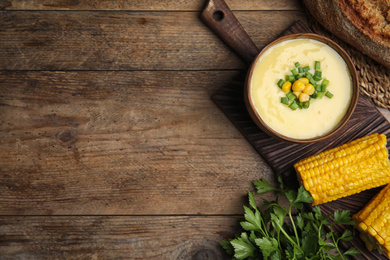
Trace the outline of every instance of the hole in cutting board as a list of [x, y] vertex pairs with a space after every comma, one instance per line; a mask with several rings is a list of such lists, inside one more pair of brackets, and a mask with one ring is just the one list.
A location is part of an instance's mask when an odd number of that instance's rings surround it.
[[224, 19], [224, 15], [223, 11], [218, 10], [214, 12], [213, 15], [213, 19], [218, 22], [222, 21]]

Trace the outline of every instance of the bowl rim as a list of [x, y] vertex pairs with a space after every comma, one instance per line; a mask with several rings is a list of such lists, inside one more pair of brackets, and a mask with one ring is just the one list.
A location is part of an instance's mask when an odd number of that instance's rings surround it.
[[[346, 125], [356, 108], [359, 96], [359, 84], [356, 69], [350, 57], [342, 47], [330, 39], [324, 36], [312, 33], [298, 33], [294, 34], [286, 35], [278, 38], [268, 44], [260, 51], [252, 62], [246, 76], [244, 88], [244, 97], [247, 110], [252, 119], [258, 127], [270, 136], [282, 141], [285, 141], [295, 143], [301, 143], [305, 144], [310, 143], [319, 142], [329, 138], [337, 134]], [[350, 104], [345, 115], [333, 129], [324, 135], [316, 137], [304, 139], [299, 139], [286, 136], [277, 132], [267, 125], [256, 111], [250, 92], [250, 85], [255, 65], [264, 52], [276, 44], [287, 40], [291, 40], [293, 39], [311, 39], [319, 41], [329, 46], [337, 52], [343, 59], [346, 63], [350, 73], [352, 85], [352, 94]]]

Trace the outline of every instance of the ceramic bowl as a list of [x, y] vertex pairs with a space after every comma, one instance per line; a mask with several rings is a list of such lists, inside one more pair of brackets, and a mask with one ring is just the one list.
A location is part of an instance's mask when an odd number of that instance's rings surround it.
[[[270, 136], [279, 140], [296, 143], [312, 143], [322, 141], [336, 135], [345, 125], [353, 113], [357, 103], [359, 95], [359, 87], [355, 67], [349, 56], [347, 54], [338, 44], [327, 38], [316, 34], [308, 33], [302, 33], [300, 34], [294, 34], [281, 37], [272, 42], [262, 49], [260, 53], [256, 57], [252, 63], [248, 71], [245, 84], [244, 96], [245, 98], [246, 107], [251, 117], [258, 127]], [[251, 85], [255, 66], [257, 62], [262, 56], [266, 50], [278, 43], [293, 39], [313, 39], [321, 42], [329, 46], [339, 54], [345, 62], [349, 70], [352, 84], [352, 93], [349, 106], [344, 116], [333, 129], [320, 136], [306, 139], [300, 139], [289, 137], [278, 132], [271, 128], [262, 118], [257, 111], [250, 93]]]

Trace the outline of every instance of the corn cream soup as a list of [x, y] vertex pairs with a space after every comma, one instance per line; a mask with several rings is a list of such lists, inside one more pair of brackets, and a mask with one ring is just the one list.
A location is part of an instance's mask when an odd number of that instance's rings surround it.
[[[252, 77], [249, 88], [249, 95], [257, 112], [265, 123], [271, 128], [278, 133], [291, 138], [300, 139], [309, 139], [322, 136], [333, 130], [346, 114], [352, 97], [352, 82], [350, 73], [346, 63], [338, 53], [331, 47], [319, 41], [311, 39], [293, 39], [280, 42], [266, 50], [258, 59], [254, 67]], [[281, 98], [286, 95], [277, 85], [278, 79], [284, 79], [286, 74], [291, 74], [291, 70], [294, 69], [294, 65], [297, 61], [303, 66], [309, 65], [311, 69], [310, 72], [314, 73], [314, 65], [315, 61], [321, 61], [321, 69], [323, 77], [329, 80], [327, 90], [333, 94], [332, 98], [323, 97], [320, 99], [312, 99], [309, 108], [293, 110], [281, 103]]]

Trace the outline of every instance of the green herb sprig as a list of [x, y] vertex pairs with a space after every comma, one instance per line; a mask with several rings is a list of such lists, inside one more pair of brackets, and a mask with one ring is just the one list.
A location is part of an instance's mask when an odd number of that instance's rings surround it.
[[[244, 206], [245, 213], [244, 216], [245, 220], [239, 223], [244, 230], [241, 234], [232, 239], [222, 241], [221, 244], [228, 254], [232, 255], [234, 259], [294, 259], [298, 260], [303, 259], [307, 260], [326, 259], [346, 259], [347, 256], [353, 256], [361, 253], [356, 248], [352, 247], [343, 253], [339, 246], [340, 242], [349, 241], [353, 239], [353, 234], [348, 228], [340, 235], [334, 231], [334, 225], [352, 225], [353, 221], [350, 216], [350, 212], [346, 210], [342, 211], [338, 210], [332, 214], [323, 216], [319, 207], [313, 207], [311, 211], [305, 210], [304, 203], [310, 203], [313, 199], [309, 193], [302, 185], [297, 191], [284, 186], [281, 177], [278, 177], [280, 188], [276, 188], [270, 184], [264, 179], [254, 182], [257, 193], [262, 194], [272, 191], [276, 192], [276, 199], [272, 201], [264, 200], [264, 208], [262, 212], [256, 205], [253, 192], [248, 191], [249, 205], [251, 207]], [[288, 208], [286, 208], [279, 203], [280, 196], [285, 196], [288, 201]]]

